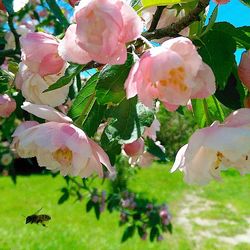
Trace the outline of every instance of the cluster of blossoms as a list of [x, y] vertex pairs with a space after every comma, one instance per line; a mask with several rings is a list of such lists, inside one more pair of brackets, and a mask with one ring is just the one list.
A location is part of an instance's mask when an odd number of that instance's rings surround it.
[[[46, 120], [43, 124], [32, 121], [26, 121], [19, 126], [13, 135], [13, 146], [21, 157], [36, 157], [39, 165], [44, 166], [53, 171], [60, 171], [62, 175], [75, 175], [86, 177], [95, 172], [103, 176], [102, 164], [111, 173], [115, 172], [107, 155], [101, 147], [86, 135], [84, 131], [74, 125], [70, 118], [56, 109], [65, 109], [63, 105], [67, 101], [71, 82], [58, 89], [46, 92], [49, 87], [65, 74], [66, 69], [70, 63], [86, 64], [92, 61], [102, 64], [118, 65], [125, 64], [127, 57], [127, 44], [140, 37], [143, 30], [143, 22], [132, 7], [122, 0], [83, 0], [81, 1], [70, 1], [71, 6], [75, 6], [73, 22], [67, 29], [64, 38], [60, 40], [54, 36], [41, 32], [35, 32], [32, 28], [24, 30], [20, 29], [21, 61], [15, 81], [16, 88], [20, 90], [26, 100], [22, 107], [25, 111]], [[151, 48], [143, 52], [132, 67], [124, 85], [127, 100], [137, 95], [140, 102], [151, 109], [155, 107], [156, 100], [160, 101], [168, 111], [175, 111], [181, 106], [187, 106], [191, 99], [205, 98], [214, 94], [216, 89], [215, 78], [211, 68], [203, 61], [196, 48], [190, 39], [183, 37], [179, 37], [162, 41], [158, 47]], [[179, 168], [184, 171], [187, 181], [201, 183], [206, 182], [212, 177], [217, 177], [222, 164], [236, 166], [244, 173], [248, 171], [248, 166], [244, 165], [248, 160], [248, 148], [244, 154], [238, 155], [225, 146], [230, 143], [218, 138], [231, 129], [235, 132], [235, 138], [231, 138], [230, 145], [236, 145], [236, 140], [240, 140], [240, 133], [247, 133], [247, 119], [240, 125], [230, 121], [236, 119], [242, 120], [241, 115], [249, 111], [244, 109], [235, 112], [222, 124], [215, 123], [210, 127], [196, 132], [191, 138], [189, 144], [183, 147], [179, 152], [173, 169]], [[156, 118], [150, 127], [146, 127], [143, 135], [133, 142], [123, 145], [123, 150], [128, 157], [131, 165], [149, 166], [156, 157], [145, 150], [144, 139], [149, 138], [156, 142], [156, 132], [161, 127]], [[0, 97], [0, 116], [7, 117], [16, 109], [15, 101], [6, 94]], [[249, 52], [245, 52], [238, 69], [240, 79], [249, 89]], [[171, 23], [186, 14], [182, 12], [177, 16], [177, 12], [166, 8], [158, 24], [158, 28], [163, 27], [163, 23], [167, 22]], [[144, 26], [148, 28], [148, 15], [152, 17], [150, 12], [144, 12]], [[5, 37], [9, 42], [9, 48], [13, 48], [13, 36]], [[210, 157], [204, 166], [201, 160], [206, 155]], [[190, 31], [186, 29], [180, 33], [186, 35]], [[215, 146], [213, 138], [220, 141]], [[221, 1], [217, 4], [225, 3], [228, 1]], [[0, 2], [1, 9], [5, 10]]]

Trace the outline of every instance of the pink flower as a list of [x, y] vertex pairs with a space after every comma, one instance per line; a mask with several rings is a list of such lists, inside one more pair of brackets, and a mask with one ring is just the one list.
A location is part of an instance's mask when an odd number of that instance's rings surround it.
[[152, 109], [155, 99], [162, 101], [166, 108], [171, 111], [175, 110], [181, 105], [187, 105], [187, 103], [190, 98], [202, 98], [207, 97], [215, 92], [215, 79], [212, 71], [202, 60], [191, 41], [187, 38], [179, 37], [164, 42], [160, 47], [153, 48], [145, 52], [141, 58], [135, 64], [132, 68], [128, 77], [125, 83], [125, 86], [128, 99], [138, 94], [139, 99], [142, 103]]
[[160, 131], [160, 123], [157, 119], [156, 117], [150, 127], [145, 127], [144, 134], [143, 132], [143, 137], [146, 138], [148, 137], [155, 141], [156, 139], [156, 132]]
[[54, 36], [41, 32], [31, 32], [21, 37], [20, 40], [22, 51], [22, 60], [28, 67], [31, 72], [37, 73], [42, 77], [59, 73], [63, 69], [65, 65], [65, 61], [58, 55], [58, 47], [59, 43]]
[[9, 117], [16, 108], [16, 104], [15, 100], [11, 98], [6, 94], [2, 95], [0, 95], [0, 116], [3, 117]]
[[78, 0], [70, 0], [68, 1], [71, 6], [73, 7], [80, 1]]
[[83, 131], [72, 124], [69, 123], [71, 119], [57, 111], [49, 107], [26, 103], [22, 108], [41, 118], [51, 119], [46, 123], [33, 126], [24, 130], [17, 129], [14, 133], [13, 136], [16, 142], [15, 146], [18, 154], [23, 158], [32, 157], [36, 157], [38, 162], [39, 166], [43, 166], [53, 171], [59, 171], [63, 175], [70, 175], [74, 176], [87, 177], [94, 172], [98, 172], [99, 176], [103, 176], [102, 164], [107, 168], [109, 172], [113, 172], [113, 169], [110, 164], [109, 158], [100, 146], [88, 137]]
[[248, 89], [250, 92], [250, 50], [249, 50], [242, 53], [241, 60], [238, 68], [238, 72], [240, 80], [241, 80]]
[[231, 1], [229, 0], [213, 0], [215, 3], [219, 5], [226, 4]]
[[144, 149], [144, 140], [141, 138], [138, 139], [131, 143], [125, 144], [124, 144], [123, 148], [126, 154], [131, 157], [141, 155], [143, 153]]
[[74, 16], [76, 24], [72, 24], [68, 29], [64, 38], [60, 44], [59, 49], [59, 53], [65, 60], [74, 62], [84, 64], [92, 60], [105, 64], [121, 64], [125, 63], [127, 56], [126, 43], [131, 41], [139, 37], [142, 31], [142, 23], [139, 17], [131, 7], [121, 0], [82, 0], [75, 8]]
[[34, 73], [30, 71], [26, 64], [20, 62], [19, 67], [19, 71], [16, 75], [15, 82], [16, 87], [22, 91], [22, 95], [26, 98], [26, 100], [36, 104], [44, 104], [49, 105], [53, 107], [60, 105], [66, 101], [68, 95], [70, 83], [66, 85], [61, 88], [48, 92], [44, 92], [48, 87], [56, 82], [59, 78], [63, 76], [66, 68], [65, 66], [59, 73], [53, 75], [49, 75], [42, 77], [38, 73]]
[[210, 180], [215, 179], [220, 180], [220, 171], [229, 167], [234, 167], [242, 174], [249, 173], [250, 171], [250, 110], [242, 108], [230, 114], [222, 125], [216, 122], [209, 127], [198, 130], [190, 138], [189, 143], [182, 147], [177, 154], [172, 170], [172, 172], [179, 168], [184, 174], [185, 182], [193, 184], [207, 184]]

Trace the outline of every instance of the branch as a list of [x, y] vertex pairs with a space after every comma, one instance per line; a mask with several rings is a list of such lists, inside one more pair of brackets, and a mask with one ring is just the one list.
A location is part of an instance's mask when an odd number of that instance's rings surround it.
[[16, 54], [20, 54], [20, 43], [19, 39], [20, 35], [19, 35], [14, 27], [13, 20], [13, 15], [9, 14], [8, 20], [8, 24], [10, 28], [10, 30], [14, 36], [15, 44], [15, 50]]
[[199, 1], [196, 7], [185, 16], [177, 22], [170, 25], [164, 28], [155, 30], [150, 32], [146, 32], [142, 33], [142, 37], [143, 36], [149, 40], [155, 39], [159, 39], [165, 37], [177, 37], [180, 31], [187, 27], [192, 23], [195, 21], [199, 21], [200, 19], [200, 13], [203, 12], [208, 5], [209, 4], [209, 0], [199, 0]]
[[148, 28], [148, 32], [151, 32], [155, 30], [157, 26], [163, 11], [166, 6], [157, 6], [157, 8], [155, 14], [154, 13], [153, 17], [149, 30]]

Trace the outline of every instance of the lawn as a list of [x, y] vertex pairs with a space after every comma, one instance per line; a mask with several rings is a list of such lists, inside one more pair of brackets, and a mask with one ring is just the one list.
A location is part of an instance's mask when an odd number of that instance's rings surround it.
[[[118, 227], [119, 214], [104, 212], [98, 222], [93, 212], [86, 213], [85, 202], [76, 202], [73, 198], [59, 206], [57, 202], [61, 194], [60, 189], [66, 184], [61, 176], [53, 178], [49, 175], [39, 176], [18, 177], [16, 186], [8, 177], [0, 177], [0, 249], [5, 250], [9, 249], [14, 250], [30, 249], [41, 250], [59, 250], [90, 249], [107, 250], [160, 249], [183, 250], [218, 249], [222, 250], [239, 249], [246, 250], [250, 248], [250, 175], [242, 176], [231, 170], [223, 174], [223, 182], [213, 182], [204, 187], [190, 186], [183, 183], [181, 173], [169, 174], [169, 166], [156, 164], [151, 167], [140, 171], [132, 177], [129, 183], [131, 190], [144, 193], [149, 197], [168, 204], [172, 213], [174, 230], [172, 235], [165, 235], [164, 241], [151, 243], [147, 241], [142, 241], [136, 236], [124, 243], [120, 242], [125, 227]], [[32, 214], [43, 206], [43, 212], [49, 214], [52, 218], [47, 227], [33, 224], [25, 224], [25, 216]]]

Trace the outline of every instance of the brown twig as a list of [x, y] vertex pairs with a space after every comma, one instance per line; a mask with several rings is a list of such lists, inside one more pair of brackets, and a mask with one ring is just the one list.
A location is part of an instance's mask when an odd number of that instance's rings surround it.
[[175, 37], [179, 36], [179, 32], [188, 26], [195, 21], [199, 21], [200, 19], [200, 13], [203, 12], [208, 5], [209, 4], [209, 0], [200, 0], [195, 8], [191, 11], [185, 16], [175, 23], [172, 24], [164, 28], [155, 30], [150, 32], [146, 32], [142, 33], [142, 37], [143, 36], [149, 40], [155, 39], [159, 39], [165, 37]]
[[155, 14], [154, 13], [153, 18], [150, 26], [148, 30], [148, 32], [150, 32], [154, 31], [157, 27], [159, 21], [163, 11], [166, 6], [157, 6], [157, 8]]

